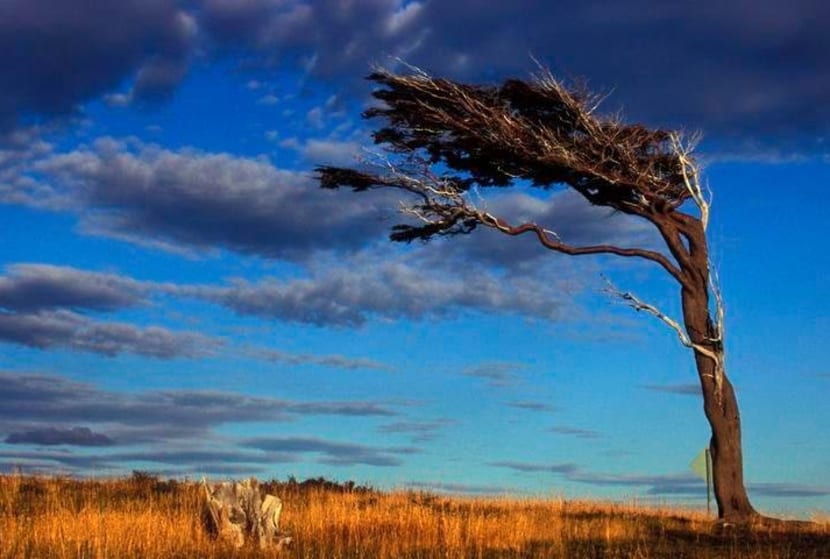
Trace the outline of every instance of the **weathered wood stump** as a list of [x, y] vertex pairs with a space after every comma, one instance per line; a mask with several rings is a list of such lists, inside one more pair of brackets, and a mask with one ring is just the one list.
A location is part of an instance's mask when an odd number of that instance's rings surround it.
[[242, 547], [247, 541], [257, 544], [262, 548], [273, 546], [281, 549], [290, 545], [292, 539], [279, 531], [279, 518], [282, 508], [282, 501], [274, 495], [263, 494], [256, 479], [251, 479], [240, 482], [225, 482], [212, 485], [204, 481], [206, 493], [206, 510], [205, 521], [209, 532], [237, 547]]

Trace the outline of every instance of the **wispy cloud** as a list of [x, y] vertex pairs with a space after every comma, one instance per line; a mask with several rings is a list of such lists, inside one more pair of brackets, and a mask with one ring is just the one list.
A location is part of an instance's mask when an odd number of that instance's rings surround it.
[[752, 494], [768, 497], [792, 498], [805, 497], [823, 497], [830, 496], [830, 486], [822, 486], [793, 483], [750, 483], [747, 490]]
[[383, 425], [378, 428], [378, 432], [385, 434], [401, 434], [410, 436], [413, 443], [422, 443], [431, 441], [438, 437], [441, 430], [452, 424], [456, 421], [445, 419], [433, 421], [399, 421]]
[[303, 145], [302, 154], [305, 159], [312, 163], [330, 165], [354, 165], [358, 157], [361, 153], [361, 144], [353, 141], [314, 140], [310, 140]]
[[0, 276], [0, 340], [41, 349], [62, 348], [111, 356], [128, 353], [161, 359], [196, 358], [210, 355], [224, 343], [222, 339], [190, 331], [175, 331], [159, 326], [142, 327], [127, 323], [94, 319], [81, 312], [106, 313], [147, 303], [152, 284], [109, 273], [85, 271], [70, 267], [26, 263], [6, 266], [6, 275]]
[[508, 406], [519, 409], [537, 412], [552, 412], [557, 411], [557, 407], [543, 402], [533, 401], [513, 401], [507, 403]]
[[507, 362], [486, 362], [466, 368], [462, 372], [463, 375], [484, 380], [488, 386], [499, 387], [511, 386], [519, 383], [521, 378], [518, 372], [527, 366], [523, 363]]
[[[488, 464], [494, 467], [505, 468], [524, 473], [550, 473], [558, 475], [569, 481], [599, 486], [642, 487], [648, 495], [668, 496], [672, 495], [695, 496], [705, 494], [704, 481], [690, 473], [648, 475], [599, 473], [588, 471], [578, 465], [571, 463], [555, 464], [516, 462], [505, 461]], [[769, 497], [820, 497], [830, 495], [830, 487], [788, 483], [756, 483], [748, 483], [748, 491], [753, 494]]]
[[333, 466], [344, 467], [363, 465], [378, 467], [396, 467], [403, 464], [403, 457], [421, 452], [415, 447], [382, 447], [335, 441], [314, 437], [261, 437], [231, 441], [225, 440], [223, 448], [209, 447], [192, 440], [173, 445], [157, 445], [135, 450], [95, 453], [88, 451], [83, 453], [39, 448], [31, 450], [0, 450], [0, 470], [9, 470], [13, 464], [24, 468], [28, 471], [53, 472], [61, 468], [82, 474], [92, 471], [129, 471], [137, 465], [151, 464], [155, 472], [160, 464], [168, 475], [178, 476], [195, 474], [250, 475], [266, 471], [275, 464], [290, 464], [307, 461]]
[[656, 385], [651, 384], [642, 386], [642, 388], [653, 391], [665, 393], [674, 394], [693, 396], [701, 396], [701, 389], [700, 385], [692, 383], [684, 384], [678, 384]]
[[81, 446], [111, 446], [116, 442], [105, 434], [92, 431], [91, 429], [84, 427], [61, 428], [53, 427], [44, 427], [18, 432], [10, 433], [5, 440], [5, 444], [30, 444], [48, 446], [64, 445]]
[[138, 305], [144, 301], [146, 289], [140, 282], [114, 274], [85, 271], [70, 267], [28, 263], [21, 263], [6, 266], [6, 275], [0, 276], [0, 307], [17, 312], [30, 312], [51, 309], [61, 309], [110, 311]]
[[229, 308], [241, 314], [321, 326], [360, 327], [372, 318], [404, 319], [448, 318], [467, 312], [484, 312], [523, 315], [551, 320], [561, 320], [563, 304], [552, 283], [530, 278], [507, 283], [497, 273], [476, 267], [462, 271], [424, 266], [424, 262], [382, 251], [365, 252], [348, 257], [342, 256], [333, 261], [322, 257], [312, 266], [309, 277], [284, 281], [266, 279], [256, 282], [238, 279], [225, 286], [193, 286], [181, 288], [181, 293], [213, 302]]
[[569, 426], [554, 426], [547, 430], [550, 432], [561, 435], [571, 436], [583, 439], [597, 439], [602, 437], [601, 433], [597, 432], [597, 431], [580, 428]]
[[406, 488], [425, 491], [451, 494], [472, 495], [504, 495], [509, 494], [514, 495], [518, 492], [513, 488], [491, 484], [478, 484], [456, 483], [440, 482], [418, 481], [411, 481], [404, 484]]
[[179, 390], [175, 391], [150, 391], [131, 393], [108, 391], [89, 384], [70, 380], [60, 376], [29, 373], [0, 372], [0, 381], [4, 388], [0, 395], [0, 434], [45, 429], [66, 430], [63, 425], [83, 423], [95, 429], [99, 426], [119, 445], [156, 441], [163, 442], [208, 435], [218, 426], [233, 423], [289, 421], [304, 416], [378, 417], [387, 418], [395, 416], [396, 412], [380, 402], [362, 401], [299, 401], [253, 396], [232, 392]]
[[378, 448], [359, 444], [328, 441], [316, 438], [292, 437], [262, 437], [243, 440], [241, 446], [270, 452], [283, 453], [315, 454], [319, 456], [317, 461], [324, 464], [340, 466], [348, 466], [360, 464], [386, 467], [402, 465], [402, 461], [398, 456], [418, 453], [419, 449], [408, 447], [382, 447]]
[[[404, 319], [448, 318], [467, 312], [516, 314], [552, 320], [562, 319], [565, 303], [560, 298], [556, 282], [530, 277], [505, 282], [499, 272], [469, 265], [460, 274], [447, 263], [439, 267], [422, 258], [419, 250], [401, 255], [387, 246], [348, 255], [321, 255], [308, 266], [306, 277], [284, 280], [268, 278], [257, 281], [231, 279], [221, 285], [177, 284], [169, 282], [141, 281], [118, 273], [84, 270], [72, 267], [29, 263], [8, 265], [4, 276], [0, 276], [0, 314], [7, 324], [5, 339], [37, 347], [60, 346], [102, 352], [105, 348], [82, 342], [80, 328], [115, 331], [126, 337], [126, 325], [109, 325], [78, 312], [106, 313], [150, 303], [160, 297], [192, 298], [223, 306], [239, 314], [327, 327], [358, 327], [375, 318]], [[316, 355], [286, 352], [271, 348], [250, 347], [238, 349], [247, 356], [290, 365], [311, 364], [348, 369], [392, 369], [389, 365], [374, 360], [336, 355]], [[169, 332], [180, 341], [178, 354], [195, 356], [195, 348], [201, 348], [201, 354], [208, 354], [223, 342], [203, 335]], [[490, 364], [469, 370], [476, 376], [488, 375], [492, 383], [507, 382], [513, 365]], [[105, 351], [119, 353], [133, 349], [112, 344]], [[132, 325], [134, 339], [140, 336], [141, 328]], [[33, 327], [21, 330], [17, 325], [24, 322]], [[160, 356], [165, 352], [156, 349], [153, 354]]]
[[142, 328], [127, 323], [97, 321], [76, 313], [61, 310], [30, 313], [12, 313], [0, 311], [0, 340], [40, 349], [56, 347], [101, 354], [112, 357], [124, 353], [130, 353], [159, 359], [196, 358], [209, 355], [224, 342], [220, 339], [193, 332], [173, 331], [157, 326]]
[[378, 361], [362, 358], [354, 358], [341, 355], [319, 355], [299, 353], [292, 353], [264, 348], [255, 348], [248, 351], [251, 356], [268, 361], [292, 366], [317, 365], [348, 370], [364, 370], [393, 371], [393, 366]]
[[158, 471], [157, 465], [168, 466], [165, 470], [169, 475], [185, 475], [195, 473], [244, 472], [248, 475], [263, 471], [269, 464], [290, 463], [297, 461], [297, 456], [272, 453], [252, 452], [237, 448], [222, 450], [199, 448], [180, 447], [174, 448], [161, 448], [144, 449], [135, 452], [77, 453], [69, 451], [36, 449], [7, 451], [0, 448], [0, 464], [15, 464], [27, 470], [48, 473], [67, 469], [75, 473], [83, 475], [93, 471], [128, 472], [137, 465], [153, 464], [153, 470]]
[[19, 188], [51, 192], [53, 200], [19, 194], [20, 199], [74, 213], [80, 217], [82, 231], [158, 247], [174, 246], [203, 252], [217, 247], [267, 257], [302, 261], [313, 249], [342, 250], [358, 247], [382, 235], [386, 225], [379, 220], [386, 198], [382, 196], [368, 200], [315, 188], [309, 174], [278, 169], [266, 160], [237, 157], [224, 153], [207, 153], [194, 150], [170, 150], [139, 142], [100, 138], [92, 145], [67, 152], [47, 155], [31, 165], [41, 180]]
[[271, 106], [275, 105], [279, 103], [279, 99], [276, 95], [270, 94], [266, 94], [258, 99], [257, 103], [262, 105]]
[[656, 495], [679, 494], [700, 494], [704, 482], [691, 474], [661, 475], [654, 475], [650, 476], [596, 473], [587, 471], [580, 466], [572, 463], [556, 464], [550, 465], [542, 463], [508, 462], [494, 462], [490, 466], [505, 468], [524, 473], [550, 473], [559, 475], [570, 481], [602, 486], [618, 486], [647, 487], [647, 493]]
[[328, 440], [320, 437], [242, 437], [219, 433], [218, 427], [234, 424], [288, 422], [304, 417], [335, 416], [342, 418], [376, 418], [388, 420], [397, 413], [384, 403], [364, 401], [300, 401], [248, 395], [232, 392], [182, 390], [131, 392], [116, 392], [53, 375], [0, 372], [0, 440], [17, 448], [0, 449], [0, 469], [13, 463], [32, 470], [56, 472], [64, 469], [82, 474], [98, 471], [129, 471], [143, 464], [163, 464], [173, 474], [245, 472], [248, 476], [263, 471], [273, 464], [308, 461], [337, 466], [365, 465], [393, 467], [403, 464], [403, 457], [420, 452], [417, 448], [406, 446], [388, 446], [380, 447]]
[[106, 456], [101, 454], [79, 453], [64, 449], [39, 449], [35, 450], [9, 449], [0, 448], [0, 467], [7, 470], [13, 470], [19, 468], [38, 473], [48, 473], [72, 471], [103, 471], [111, 467]]
[[[190, 332], [173, 332], [159, 327], [141, 328], [127, 324], [97, 321], [79, 312], [106, 313], [141, 305], [149, 305], [153, 297], [160, 295], [184, 297], [203, 294], [206, 288], [137, 280], [123, 275], [78, 269], [73, 267], [26, 263], [6, 265], [6, 274], [0, 277], [0, 339], [40, 348], [62, 347], [111, 355], [128, 352], [162, 358], [207, 356], [224, 341]], [[320, 355], [287, 352], [265, 347], [247, 347], [235, 350], [249, 357], [291, 366], [313, 365], [350, 370], [368, 370], [391, 371], [393, 366], [374, 360], [340, 355]]]
[[549, 473], [562, 474], [568, 476], [575, 474], [581, 470], [577, 464], [571, 463], [540, 464], [510, 461], [489, 462], [490, 466], [509, 469], [521, 472], [530, 473], [546, 472]]

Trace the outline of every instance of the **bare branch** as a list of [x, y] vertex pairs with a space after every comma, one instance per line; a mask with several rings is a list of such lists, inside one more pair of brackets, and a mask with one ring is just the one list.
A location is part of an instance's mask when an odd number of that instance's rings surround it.
[[584, 255], [609, 254], [625, 257], [638, 257], [657, 263], [682, 284], [685, 280], [683, 272], [664, 255], [655, 251], [639, 248], [626, 248], [608, 244], [576, 246], [565, 243], [554, 231], [531, 222], [513, 226], [506, 220], [478, 208], [471, 198], [471, 194], [479, 197], [478, 188], [469, 189], [464, 182], [453, 176], [440, 176], [431, 169], [428, 161], [414, 156], [409, 156], [404, 169], [387, 158], [381, 162], [386, 173], [379, 175], [327, 168], [318, 169], [330, 179], [339, 173], [338, 184], [351, 186], [356, 190], [365, 190], [377, 187], [396, 188], [416, 195], [420, 201], [416, 203], [400, 202], [400, 211], [415, 218], [422, 226], [397, 225], [393, 234], [395, 240], [427, 239], [436, 234], [453, 234], [469, 232], [479, 224], [512, 236], [534, 233], [542, 246], [550, 250], [574, 256]]
[[488, 213], [477, 212], [475, 215], [481, 224], [498, 230], [512, 236], [516, 236], [531, 232], [535, 234], [542, 246], [551, 250], [574, 256], [598, 254], [611, 254], [624, 257], [638, 257], [657, 263], [682, 284], [684, 280], [681, 270], [671, 263], [668, 258], [659, 252], [637, 248], [624, 248], [606, 244], [587, 246], [573, 246], [562, 242], [558, 235], [534, 223], [524, 223], [513, 227], [503, 219], [493, 216]]
[[675, 331], [681, 343], [685, 346], [690, 348], [694, 345], [685, 331], [677, 321], [671, 318], [656, 307], [643, 301], [631, 292], [623, 292], [612, 283], [607, 277], [603, 275], [606, 286], [603, 291], [607, 294], [622, 302], [636, 311], [644, 311], [654, 316]]
[[657, 318], [676, 333], [681, 344], [712, 360], [715, 366], [712, 379], [715, 384], [716, 395], [719, 400], [721, 396], [724, 370], [724, 357], [723, 352], [717, 352], [701, 344], [693, 342], [678, 321], [670, 317], [655, 306], [643, 301], [631, 292], [619, 290], [608, 278], [603, 275], [606, 287], [603, 291], [637, 311], [643, 311]]
[[700, 221], [704, 231], [707, 229], [709, 220], [710, 202], [704, 194], [700, 184], [699, 171], [696, 163], [692, 160], [691, 155], [693, 147], [697, 140], [694, 138], [688, 142], [684, 143], [679, 133], [673, 131], [670, 136], [670, 142], [677, 156], [681, 171], [683, 182], [689, 194], [699, 209], [700, 215]]
[[717, 398], [719, 403], [721, 402], [723, 382], [724, 378], [726, 354], [724, 345], [725, 333], [725, 307], [723, 299], [718, 276], [716, 271], [710, 267], [709, 281], [710, 289], [714, 300], [715, 310], [715, 319], [713, 323], [714, 336], [711, 341], [719, 346], [719, 359], [715, 359], [715, 367], [714, 378]]

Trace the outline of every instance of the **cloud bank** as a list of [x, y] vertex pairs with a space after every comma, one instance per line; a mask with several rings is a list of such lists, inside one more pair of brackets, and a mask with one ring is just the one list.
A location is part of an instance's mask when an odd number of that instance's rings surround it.
[[5, 387], [0, 396], [0, 435], [5, 444], [16, 448], [0, 448], [0, 469], [16, 464], [33, 471], [53, 472], [63, 467], [84, 475], [105, 470], [128, 471], [137, 464], [163, 464], [171, 475], [244, 472], [248, 475], [266, 470], [270, 465], [308, 460], [335, 466], [367, 465], [393, 468], [402, 464], [402, 457], [417, 453], [418, 449], [410, 447], [380, 447], [305, 437], [245, 437], [220, 435], [217, 429], [232, 424], [283, 423], [319, 416], [389, 420], [398, 415], [392, 406], [382, 402], [362, 401], [299, 401], [253, 396], [232, 392], [181, 390], [171, 391], [117, 392], [54, 375], [0, 371], [0, 382]]
[[[552, 473], [571, 481], [597, 486], [644, 487], [646, 495], [663, 496], [698, 496], [706, 494], [704, 481], [690, 473], [655, 475], [612, 474], [591, 472], [573, 463], [546, 464], [504, 461], [491, 463], [491, 466], [508, 469], [524, 473]], [[825, 487], [791, 483], [749, 483], [747, 487], [750, 494], [767, 497], [821, 497], [830, 495], [830, 487]]]
[[747, 149], [776, 147], [782, 151], [814, 152], [823, 148], [818, 140], [830, 131], [830, 111], [826, 102], [830, 41], [823, 25], [830, 17], [830, 6], [819, 0], [761, 1], [727, 0], [716, 9], [688, 0], [657, 6], [645, 0], [540, 3], [534, 0], [500, 3], [379, 0], [345, 3], [334, 0], [245, 1], [199, 0], [183, 4], [169, 0], [96, 2], [87, 6], [52, 0], [12, 0], [0, 7], [0, 44], [8, 55], [0, 74], [0, 125], [9, 129], [27, 115], [66, 115], [84, 102], [109, 95], [116, 103], [158, 103], [174, 92], [195, 59], [221, 59], [231, 54], [245, 59], [245, 68], [298, 70], [313, 78], [339, 82], [344, 90], [366, 92], [361, 79], [373, 62], [394, 65], [396, 56], [440, 74], [467, 80], [494, 80], [508, 75], [525, 77], [533, 67], [529, 51], [564, 76], [586, 76], [599, 91], [614, 90], [613, 103], [625, 105], [635, 119], [705, 131], [717, 139]]

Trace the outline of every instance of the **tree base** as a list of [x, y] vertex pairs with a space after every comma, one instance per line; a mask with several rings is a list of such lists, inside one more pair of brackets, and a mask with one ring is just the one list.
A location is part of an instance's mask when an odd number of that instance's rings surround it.
[[813, 531], [820, 525], [814, 522], [802, 520], [780, 519], [766, 516], [756, 512], [745, 515], [733, 515], [722, 518], [715, 521], [716, 532], [723, 533], [745, 532], [749, 531], [754, 532], [762, 531], [771, 532]]

